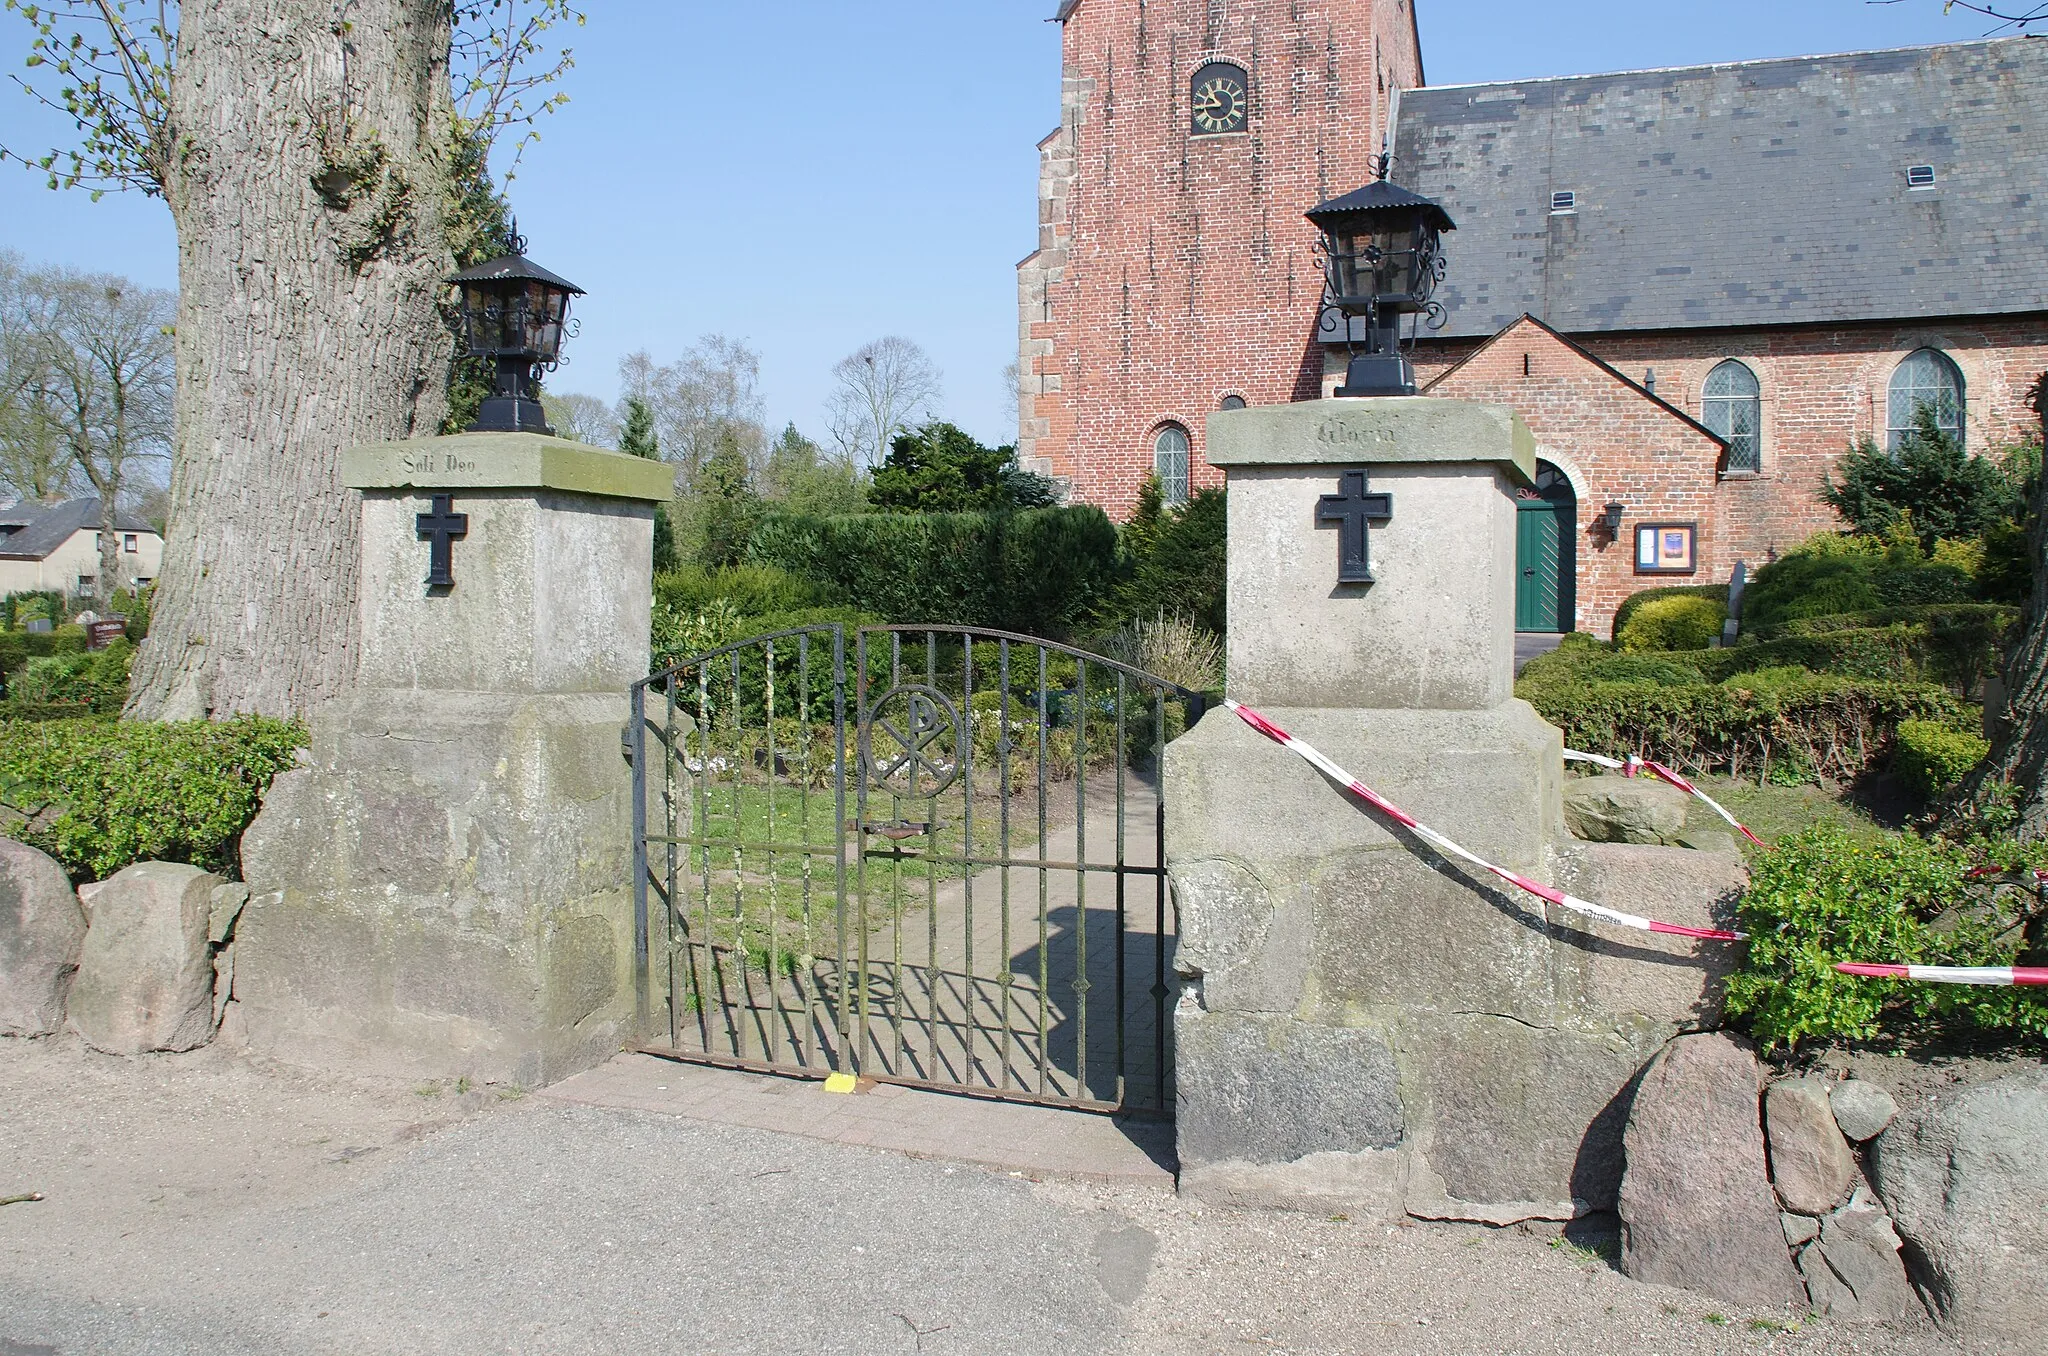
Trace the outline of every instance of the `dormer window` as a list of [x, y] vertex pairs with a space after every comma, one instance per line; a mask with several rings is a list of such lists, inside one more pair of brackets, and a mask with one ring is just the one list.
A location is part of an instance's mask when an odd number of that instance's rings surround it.
[[1936, 176], [1934, 167], [1930, 165], [1911, 165], [1906, 170], [1908, 186], [1910, 190], [1923, 190], [1935, 188]]
[[1552, 215], [1574, 214], [1577, 210], [1575, 190], [1553, 191], [1550, 201], [1550, 211]]

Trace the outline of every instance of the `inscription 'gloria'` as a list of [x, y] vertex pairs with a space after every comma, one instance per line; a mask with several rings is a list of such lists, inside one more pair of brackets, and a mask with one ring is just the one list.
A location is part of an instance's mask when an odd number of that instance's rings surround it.
[[1366, 444], [1389, 445], [1395, 440], [1392, 431], [1383, 427], [1360, 428], [1350, 426], [1339, 419], [1326, 419], [1319, 427], [1316, 437], [1318, 442], [1329, 444]]

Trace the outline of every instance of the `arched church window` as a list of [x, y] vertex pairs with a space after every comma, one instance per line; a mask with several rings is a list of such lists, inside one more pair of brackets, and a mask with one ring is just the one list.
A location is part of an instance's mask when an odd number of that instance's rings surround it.
[[1702, 423], [1728, 443], [1726, 470], [1730, 472], [1756, 472], [1760, 470], [1760, 387], [1756, 375], [1744, 364], [1734, 359], [1720, 362], [1709, 374], [1702, 389]]
[[1933, 348], [1921, 348], [1904, 359], [1894, 371], [1889, 386], [1886, 448], [1896, 454], [1907, 435], [1914, 430], [1923, 408], [1931, 411], [1935, 425], [1959, 444], [1963, 442], [1964, 384], [1961, 372], [1949, 357]]
[[1246, 408], [1246, 401], [1240, 396], [1233, 393], [1222, 398], [1219, 408], [1226, 411]]
[[1177, 424], [1169, 424], [1159, 430], [1155, 442], [1154, 469], [1159, 479], [1163, 503], [1170, 507], [1185, 503], [1189, 496], [1190, 440], [1187, 431]]

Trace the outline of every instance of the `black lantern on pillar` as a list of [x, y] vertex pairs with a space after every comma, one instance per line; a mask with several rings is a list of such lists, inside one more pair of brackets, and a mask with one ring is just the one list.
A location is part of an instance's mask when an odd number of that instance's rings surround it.
[[[1415, 395], [1413, 369], [1401, 350], [1401, 326], [1405, 317], [1426, 319], [1434, 326], [1443, 324], [1444, 307], [1430, 299], [1446, 268], [1439, 237], [1456, 226], [1440, 204], [1388, 182], [1389, 157], [1381, 156], [1373, 183], [1312, 208], [1306, 215], [1321, 232], [1319, 251], [1324, 265], [1326, 288], [1320, 325], [1327, 331], [1343, 325], [1353, 353], [1339, 396]], [[1363, 321], [1366, 351], [1360, 355], [1352, 339], [1357, 321]]]
[[538, 373], [557, 365], [569, 320], [570, 296], [584, 294], [583, 290], [523, 257], [526, 241], [515, 232], [511, 242], [514, 253], [464, 269], [448, 280], [459, 288], [462, 331], [468, 355], [492, 360], [496, 367], [493, 393], [485, 399], [470, 431], [550, 433], [538, 396]]

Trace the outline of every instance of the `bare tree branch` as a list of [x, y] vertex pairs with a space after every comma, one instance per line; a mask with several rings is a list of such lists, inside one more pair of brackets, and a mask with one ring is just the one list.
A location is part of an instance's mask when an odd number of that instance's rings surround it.
[[887, 336], [865, 345], [836, 364], [832, 373], [838, 384], [828, 406], [830, 431], [848, 465], [873, 467], [887, 454], [891, 440], [898, 434], [932, 416], [941, 390], [940, 372], [918, 345], [902, 336]]
[[[2048, 23], [2048, 2], [2030, 4], [1991, 4], [1973, 3], [1969, 0], [1943, 0], [1944, 16], [1959, 9], [1994, 20], [1998, 24], [1985, 35], [1989, 36], [2008, 30], [2025, 33], [2030, 25]], [[1887, 5], [1902, 3], [1904, 0], [1866, 0], [1866, 4]]]

